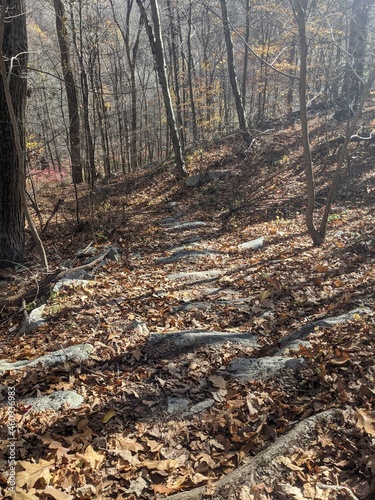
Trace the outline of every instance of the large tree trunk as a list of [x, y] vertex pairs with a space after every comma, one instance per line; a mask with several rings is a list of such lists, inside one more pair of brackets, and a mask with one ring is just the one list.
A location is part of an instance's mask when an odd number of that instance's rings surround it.
[[69, 48], [67, 39], [66, 16], [64, 5], [62, 0], [54, 0], [55, 17], [57, 34], [60, 52], [61, 62], [67, 97], [69, 120], [69, 131], [70, 153], [72, 165], [72, 175], [74, 184], [83, 182], [83, 173], [81, 161], [80, 130], [80, 123], [78, 101], [76, 87], [72, 70], [70, 63], [70, 59]]
[[153, 29], [150, 23], [142, 0], [137, 0], [140, 10], [144, 20], [151, 47], [154, 57], [159, 80], [162, 90], [167, 117], [173, 147], [175, 155], [178, 177], [182, 177], [186, 176], [187, 172], [185, 165], [184, 160], [181, 142], [178, 131], [170, 93], [166, 70], [163, 43], [161, 34], [159, 10], [157, 0], [151, 0], [151, 8], [153, 24]]
[[[1, 1], [2, 15], [0, 19], [3, 37], [0, 41], [0, 48], [4, 56], [5, 68], [7, 75], [2, 74], [0, 85], [0, 231], [0, 267], [5, 267], [23, 260], [24, 253], [25, 231], [23, 201], [25, 186], [24, 162], [20, 165], [15, 136], [5, 93], [8, 85], [4, 79], [8, 78], [10, 95], [16, 120], [18, 122], [20, 146], [23, 152], [25, 148], [25, 129], [24, 125], [27, 84], [25, 74], [27, 63], [27, 41], [25, 7], [23, 0]], [[4, 24], [4, 17], [5, 9], [7, 18]]]

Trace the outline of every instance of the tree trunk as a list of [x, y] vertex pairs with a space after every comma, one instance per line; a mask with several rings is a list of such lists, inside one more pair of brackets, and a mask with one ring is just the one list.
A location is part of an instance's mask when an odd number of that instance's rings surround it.
[[170, 93], [166, 71], [164, 52], [160, 24], [159, 9], [157, 0], [151, 0], [151, 8], [153, 24], [153, 29], [150, 23], [142, 0], [137, 0], [142, 16], [144, 20], [152, 51], [154, 56], [157, 72], [163, 95], [169, 128], [170, 133], [176, 160], [177, 172], [178, 177], [181, 178], [187, 175], [187, 171], [185, 166], [181, 142], [176, 124], [175, 116]]
[[299, 94], [300, 112], [302, 139], [305, 163], [305, 170], [307, 190], [306, 222], [308, 231], [313, 241], [314, 246], [323, 244], [324, 239], [320, 233], [316, 228], [314, 222], [315, 194], [315, 187], [312, 163], [312, 158], [309, 137], [306, 99], [307, 87], [307, 65], [308, 45], [306, 33], [306, 24], [307, 20], [306, 16], [309, 0], [291, 0], [298, 26], [300, 41], [300, 48], [301, 52], [300, 59], [299, 86]]
[[55, 17], [57, 34], [60, 52], [61, 64], [67, 97], [69, 120], [69, 131], [70, 153], [72, 165], [72, 176], [74, 184], [83, 182], [83, 174], [81, 160], [80, 135], [80, 123], [78, 101], [76, 87], [72, 70], [70, 63], [70, 57], [67, 37], [66, 18], [64, 5], [62, 0], [54, 0]]
[[[16, 262], [22, 262], [24, 255], [25, 233], [25, 215], [23, 207], [23, 199], [25, 187], [24, 161], [21, 169], [16, 146], [16, 139], [5, 93], [6, 93], [7, 78], [15, 116], [18, 123], [20, 145], [23, 152], [25, 148], [25, 111], [27, 83], [24, 73], [27, 67], [27, 43], [25, 5], [23, 0], [2, 0], [1, 5], [1, 32], [0, 49], [4, 55], [6, 74], [2, 74], [0, 85], [0, 231], [0, 267], [6, 267]], [[4, 15], [9, 15], [9, 19], [4, 20]]]
[[367, 37], [369, 17], [369, 11], [371, 6], [375, 0], [353, 0], [352, 9], [352, 17], [350, 23], [348, 54], [349, 59], [346, 64], [344, 78], [342, 93], [343, 101], [352, 110], [356, 111], [361, 96], [363, 83], [363, 77], [365, 64], [365, 60], [367, 53]]
[[80, 47], [78, 44], [74, 17], [73, 6], [71, 3], [70, 7], [71, 23], [73, 38], [73, 42], [79, 63], [82, 100], [84, 130], [86, 142], [86, 163], [87, 167], [86, 172], [86, 179], [91, 185], [93, 190], [96, 175], [95, 170], [95, 152], [93, 138], [91, 128], [89, 113], [90, 108], [89, 103], [89, 91], [87, 73], [84, 63], [83, 48], [83, 29], [82, 8], [82, 4], [80, 1], [78, 5], [79, 13], [79, 27]]
[[245, 142], [248, 146], [252, 143], [252, 139], [248, 131], [248, 128], [246, 122], [245, 114], [237, 79], [235, 66], [233, 45], [230, 30], [226, 0], [220, 0], [224, 33], [227, 51], [228, 67], [230, 80], [238, 118], [240, 128]]
[[193, 83], [193, 63], [191, 42], [192, 30], [192, 0], [189, 1], [188, 26], [187, 41], [188, 75], [189, 96], [190, 100], [191, 112], [192, 130], [193, 134], [193, 139], [194, 145], [198, 140], [197, 114], [196, 110], [194, 96]]

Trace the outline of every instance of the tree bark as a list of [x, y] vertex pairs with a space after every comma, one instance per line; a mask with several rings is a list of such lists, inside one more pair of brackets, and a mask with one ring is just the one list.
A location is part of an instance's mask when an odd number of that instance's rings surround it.
[[357, 109], [362, 92], [363, 83], [362, 79], [364, 74], [365, 62], [367, 51], [367, 37], [369, 18], [369, 11], [375, 0], [353, 0], [352, 9], [352, 17], [350, 23], [348, 54], [349, 59], [346, 64], [344, 78], [342, 93], [343, 101], [349, 108], [355, 111]]
[[306, 221], [308, 231], [313, 241], [313, 245], [322, 245], [324, 242], [324, 238], [316, 228], [314, 222], [315, 194], [315, 185], [313, 171], [313, 167], [311, 151], [309, 140], [307, 109], [307, 65], [308, 45], [306, 33], [307, 9], [310, 0], [291, 0], [291, 1], [298, 27], [300, 42], [300, 51], [299, 92], [300, 114], [302, 138], [305, 163], [305, 169], [307, 192]]
[[60, 52], [61, 64], [67, 97], [69, 120], [69, 133], [70, 153], [72, 165], [72, 174], [73, 182], [77, 184], [83, 182], [83, 173], [81, 161], [80, 130], [80, 124], [78, 100], [75, 82], [70, 62], [70, 55], [67, 37], [66, 20], [66, 15], [63, 0], [54, 0], [55, 17], [57, 34]]
[[25, 216], [22, 199], [24, 195], [25, 183], [24, 160], [20, 166], [16, 145], [16, 140], [6, 96], [6, 87], [8, 86], [11, 97], [11, 101], [18, 126], [21, 150], [24, 151], [25, 143], [25, 130], [24, 125], [26, 97], [26, 82], [25, 73], [27, 66], [27, 43], [25, 5], [23, 0], [14, 0], [6, 2], [1, 2], [1, 25], [3, 37], [0, 42], [2, 52], [4, 59], [5, 75], [2, 71], [2, 80], [0, 84], [0, 114], [1, 118], [0, 127], [0, 267], [5, 267], [17, 262], [22, 262], [24, 255], [25, 233]]
[[151, 7], [153, 28], [150, 23], [142, 0], [136, 0], [145, 23], [146, 30], [149, 38], [151, 48], [154, 56], [157, 72], [163, 95], [169, 129], [176, 160], [177, 172], [178, 177], [181, 178], [187, 175], [187, 172], [184, 160], [182, 147], [176, 123], [169, 87], [166, 71], [163, 43], [161, 32], [160, 23], [159, 9], [157, 0], [151, 0]]
[[248, 127], [247, 127], [244, 109], [238, 84], [234, 59], [234, 50], [230, 31], [227, 7], [227, 3], [226, 0], [220, 0], [224, 33], [227, 51], [228, 67], [233, 96], [235, 101], [236, 108], [240, 129], [247, 145], [251, 145], [252, 139], [248, 131]]

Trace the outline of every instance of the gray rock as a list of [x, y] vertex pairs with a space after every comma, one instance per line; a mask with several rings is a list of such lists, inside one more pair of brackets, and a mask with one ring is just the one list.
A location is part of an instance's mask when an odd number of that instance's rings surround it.
[[356, 308], [346, 313], [339, 316], [331, 317], [319, 320], [305, 325], [293, 333], [281, 339], [280, 344], [281, 347], [288, 345], [293, 341], [299, 339], [303, 339], [313, 332], [317, 327], [322, 328], [330, 328], [335, 325], [344, 323], [348, 321], [352, 320], [354, 315], [357, 314], [361, 316], [372, 312], [372, 310], [368, 308], [364, 307], [365, 308]]
[[171, 201], [173, 202], [168, 202], [166, 205], [166, 209], [171, 210], [178, 208], [179, 204], [180, 203], [176, 202]]
[[185, 183], [187, 187], [198, 187], [201, 183], [202, 182], [202, 178], [201, 174], [197, 174], [192, 176], [187, 177]]
[[200, 221], [193, 221], [189, 222], [179, 222], [171, 224], [170, 226], [165, 229], [169, 231], [176, 230], [181, 230], [181, 231], [193, 229], [200, 227], [203, 227], [207, 225], [206, 222]]
[[26, 407], [32, 406], [29, 411], [41, 412], [50, 409], [55, 410], [59, 410], [63, 405], [67, 405], [71, 408], [77, 408], [81, 406], [84, 401], [83, 397], [74, 391], [69, 390], [67, 391], [57, 391], [51, 394], [45, 396], [22, 399], [20, 402]]
[[229, 342], [242, 345], [249, 347], [258, 347], [258, 337], [250, 333], [225, 331], [224, 332], [216, 331], [209, 331], [197, 329], [193, 329], [189, 330], [186, 330], [161, 334], [159, 333], [151, 334], [149, 338], [149, 343], [171, 343], [180, 348], [193, 347], [191, 348], [202, 345], [215, 345]]
[[310, 348], [312, 345], [309, 341], [301, 340], [295, 340], [288, 344], [284, 347], [276, 352], [278, 353], [276, 354], [283, 355], [287, 355], [295, 353], [299, 351], [300, 347]]
[[211, 407], [216, 403], [213, 399], [208, 399], [206, 400], [201, 402], [193, 406], [187, 411], [182, 414], [182, 417], [185, 417], [200, 413]]
[[63, 278], [57, 282], [54, 286], [53, 288], [53, 292], [59, 292], [61, 288], [66, 287], [68, 287], [72, 285], [80, 285], [85, 286], [88, 284], [88, 280], [84, 279], [77, 279]]
[[44, 304], [39, 307], [32, 310], [25, 321], [24, 321], [20, 330], [20, 334], [27, 332], [32, 331], [36, 329], [40, 326], [46, 323], [45, 317], [44, 319], [43, 317], [43, 313], [45, 309], [46, 305]]
[[132, 321], [131, 325], [135, 333], [137, 333], [143, 335], [148, 335], [149, 333], [149, 329], [148, 329], [146, 324], [144, 321], [135, 319], [135, 320]]
[[207, 182], [219, 179], [221, 179], [229, 177], [233, 173], [229, 170], [210, 170], [204, 175], [203, 182], [205, 181]]
[[184, 410], [191, 404], [191, 400], [187, 398], [169, 397], [168, 396], [167, 403], [167, 412], [170, 414], [178, 413]]
[[178, 220], [174, 217], [166, 217], [168, 218], [161, 219], [159, 222], [160, 225], [167, 225], [169, 224], [178, 222]]
[[211, 170], [203, 174], [198, 174], [187, 177], [185, 182], [187, 187], [197, 187], [204, 184], [217, 180], [226, 178], [231, 175], [231, 171], [227, 170]]
[[157, 259], [157, 262], [162, 263], [169, 263], [178, 261], [183, 259], [186, 260], [196, 260], [201, 259], [205, 257], [214, 257], [220, 255], [226, 255], [220, 252], [212, 250], [178, 250], [171, 255], [167, 257]]
[[192, 242], [184, 245], [174, 246], [170, 248], [170, 251], [177, 252], [191, 250], [195, 247], [199, 247], [199, 242]]
[[273, 377], [275, 375], [281, 370], [287, 368], [293, 369], [295, 370], [303, 366], [306, 360], [298, 358], [289, 358], [281, 356], [268, 356], [261, 358], [238, 358], [232, 361], [229, 366], [230, 375], [234, 378], [244, 382], [249, 382], [259, 380], [266, 380]]
[[183, 312], [187, 312], [191, 310], [197, 309], [202, 310], [210, 309], [210, 308], [212, 304], [211, 302], [187, 302], [179, 306], [172, 308], [172, 313]]
[[262, 237], [257, 238], [257, 239], [246, 242], [243, 243], [238, 245], [238, 248], [241, 250], [248, 250], [250, 249], [254, 250], [258, 249], [262, 247], [264, 243], [264, 238]]
[[67, 362], [79, 363], [89, 358], [94, 349], [94, 346], [90, 344], [77, 344], [60, 350], [54, 351], [33, 360], [21, 360], [14, 362], [8, 362], [4, 360], [0, 360], [0, 373], [9, 370], [14, 370], [35, 367], [40, 364], [42, 368], [50, 367], [54, 367], [59, 365], [63, 365]]
[[210, 270], [206, 271], [200, 271], [182, 272], [174, 273], [167, 275], [167, 279], [171, 281], [182, 281], [190, 284], [202, 282], [212, 281], [217, 279], [223, 273], [219, 270]]
[[63, 279], [78, 280], [84, 280], [89, 281], [95, 279], [95, 277], [84, 270], [80, 269], [81, 270], [71, 270], [66, 272]]

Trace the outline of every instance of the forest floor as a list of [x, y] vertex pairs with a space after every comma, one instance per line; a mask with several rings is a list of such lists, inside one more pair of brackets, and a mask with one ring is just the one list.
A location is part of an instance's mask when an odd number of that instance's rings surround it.
[[[81, 266], [83, 260], [75, 254], [90, 244], [99, 252], [110, 246], [122, 249], [120, 259], [107, 261], [85, 285], [74, 284], [44, 298], [47, 322], [34, 331], [19, 334], [25, 313], [18, 307], [2, 307], [0, 322], [1, 358], [9, 362], [34, 358], [72, 345], [88, 343], [95, 347], [90, 359], [45, 370], [40, 366], [0, 373], [3, 403], [0, 409], [1, 422], [7, 423], [7, 388], [15, 387], [17, 433], [17, 499], [84, 499], [89, 498], [152, 499], [200, 488], [188, 498], [295, 499], [375, 498], [375, 327], [374, 306], [375, 148], [350, 148], [352, 176], [343, 171], [330, 216], [325, 245], [314, 248], [304, 226], [305, 185], [299, 126], [261, 134], [254, 150], [246, 150], [237, 134], [202, 146], [187, 158], [191, 174], [228, 169], [228, 175], [193, 188], [175, 180], [172, 162], [154, 166], [101, 183], [93, 194], [85, 187], [79, 188], [79, 222], [77, 226], [74, 190], [69, 185], [53, 186], [35, 178], [34, 189], [44, 223], [59, 197], [65, 201], [43, 235], [52, 268]], [[349, 312], [356, 308], [369, 309], [367, 314], [355, 314], [347, 321], [325, 328], [316, 328], [294, 356], [304, 359], [304, 365], [293, 372], [283, 369], [277, 376], [246, 382], [232, 377], [227, 369], [232, 361], [241, 357], [261, 358], [274, 355], [284, 338], [308, 323]], [[319, 422], [312, 440], [302, 436], [299, 443], [276, 458], [282, 469], [256, 481], [234, 485], [226, 496], [215, 492], [215, 483], [275, 444], [308, 417], [338, 409], [341, 413], [329, 423]], [[197, 345], [176, 349], [162, 343], [149, 344], [150, 336], [188, 330], [232, 332], [257, 336], [256, 347], [229, 342]], [[26, 267], [0, 272], [0, 297], [5, 297], [30, 288], [44, 276], [40, 266], [29, 262]], [[38, 412], [21, 402], [24, 397], [40, 397], [58, 390], [74, 390], [85, 399], [80, 407]], [[321, 216], [335, 161], [331, 154], [314, 155], [317, 184], [317, 219]], [[12, 498], [7, 486], [7, 431], [4, 425], [0, 437], [0, 497]], [[187, 285], [170, 278], [175, 273], [217, 270], [217, 278]], [[206, 223], [191, 229], [174, 230], [167, 218]], [[313, 148], [326, 134], [315, 119], [312, 137]], [[263, 247], [245, 251], [239, 244], [262, 237]], [[203, 403], [197, 410], [177, 412], [171, 407], [179, 398], [188, 408]], [[181, 245], [183, 258], [173, 258]]]

